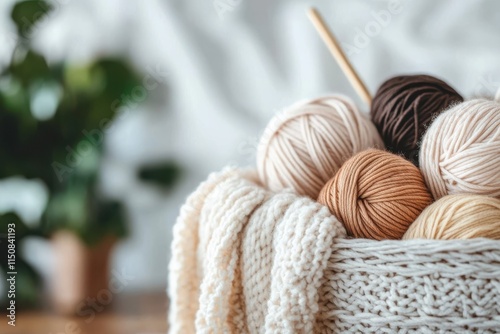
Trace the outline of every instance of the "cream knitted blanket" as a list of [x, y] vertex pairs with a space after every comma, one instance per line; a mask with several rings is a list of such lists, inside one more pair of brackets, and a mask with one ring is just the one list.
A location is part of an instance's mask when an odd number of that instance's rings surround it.
[[182, 208], [174, 229], [169, 281], [170, 308], [169, 313], [170, 333], [310, 333], [314, 331], [318, 309], [318, 292], [324, 272], [331, 254], [334, 237], [345, 237], [345, 230], [328, 209], [312, 200], [289, 192], [271, 193], [260, 186], [254, 172], [228, 168], [221, 172], [212, 174], [187, 200]]

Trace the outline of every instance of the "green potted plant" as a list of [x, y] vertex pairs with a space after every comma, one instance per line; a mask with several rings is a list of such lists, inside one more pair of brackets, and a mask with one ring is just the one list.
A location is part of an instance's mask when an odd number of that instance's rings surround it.
[[[15, 289], [15, 299], [9, 292], [11, 288], [7, 285], [7, 291], [0, 296], [0, 304], [3, 310], [9, 306], [10, 300], [15, 300], [15, 308], [34, 306], [37, 302], [40, 289], [42, 285], [41, 277], [31, 265], [26, 261], [20, 248], [20, 246], [27, 237], [40, 236], [40, 231], [29, 227], [22, 221], [16, 213], [12, 212], [8, 212], [0, 215], [0, 253], [2, 256], [0, 259], [0, 277], [9, 277], [8, 272], [16, 272]], [[9, 252], [12, 247], [15, 250]]]
[[[100, 58], [88, 64], [78, 65], [64, 62], [49, 65], [44, 57], [31, 47], [30, 34], [38, 22], [49, 14], [52, 7], [43, 1], [20, 1], [13, 7], [12, 18], [17, 28], [16, 46], [10, 63], [0, 74], [0, 179], [20, 175], [28, 179], [38, 179], [44, 182], [49, 192], [49, 201], [36, 233], [50, 238], [55, 250], [56, 262], [55, 287], [53, 297], [57, 309], [65, 313], [73, 313], [77, 303], [107, 287], [109, 258], [115, 242], [126, 235], [126, 220], [123, 203], [119, 200], [105, 197], [99, 190], [99, 172], [104, 153], [103, 140], [114, 119], [120, 115], [120, 108], [123, 102], [120, 96], [131, 96], [132, 90], [142, 86], [138, 74], [126, 60], [119, 57]], [[139, 173], [141, 178], [170, 186], [178, 176], [178, 168], [173, 162], [160, 165], [149, 166]], [[38, 283], [39, 278], [31, 267], [27, 267], [25, 276]], [[16, 218], [19, 226], [25, 226]], [[16, 219], [11, 216], [4, 219]]]

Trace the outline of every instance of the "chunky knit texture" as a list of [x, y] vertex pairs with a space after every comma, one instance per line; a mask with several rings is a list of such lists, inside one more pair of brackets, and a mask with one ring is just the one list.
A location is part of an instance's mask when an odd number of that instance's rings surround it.
[[318, 306], [320, 284], [331, 255], [334, 238], [345, 237], [345, 230], [335, 217], [330, 214], [327, 208], [308, 198], [285, 192], [273, 195], [256, 184], [256, 175], [233, 169], [228, 169], [223, 172], [211, 175], [187, 200], [175, 226], [169, 282], [171, 304], [169, 317], [172, 333], [312, 333], [315, 324]]
[[376, 241], [363, 239], [335, 240], [332, 254], [320, 290], [319, 312], [316, 333], [492, 333], [497, 333], [500, 328], [500, 241], [486, 239], [458, 240], [396, 240]]
[[432, 240], [376, 241], [361, 239], [345, 239], [346, 231], [327, 208], [309, 199], [287, 192], [271, 193], [259, 186], [255, 173], [227, 169], [210, 176], [187, 200], [174, 227], [173, 256], [169, 267], [170, 333], [361, 333], [441, 333], [472, 332], [494, 333], [500, 326], [500, 242], [485, 239], [463, 240]]

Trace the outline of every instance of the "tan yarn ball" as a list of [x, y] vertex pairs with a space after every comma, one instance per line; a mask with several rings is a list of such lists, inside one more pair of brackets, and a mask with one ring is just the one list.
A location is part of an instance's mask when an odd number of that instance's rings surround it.
[[329, 96], [295, 104], [273, 118], [264, 132], [259, 145], [257, 155], [257, 169], [262, 182], [275, 192], [289, 187], [299, 194], [316, 199], [322, 187], [336, 172], [345, 161], [358, 152], [374, 147], [383, 148], [383, 142], [376, 129], [367, 116], [363, 115], [348, 98], [341, 96]]
[[344, 225], [349, 235], [358, 238], [366, 238], [378, 240], [391, 239], [401, 239], [410, 225], [424, 209], [432, 202], [432, 198], [426, 187], [419, 169], [410, 162], [399, 156], [388, 152], [372, 149], [360, 153], [348, 160], [331, 180], [326, 183], [319, 196], [318, 201], [327, 206], [330, 210]]
[[449, 195], [443, 197], [425, 209], [410, 227], [403, 237], [403, 239], [459, 239], [486, 238], [500, 240], [500, 200], [492, 197], [476, 195], [459, 194], [461, 195]]
[[438, 199], [446, 195], [464, 193], [484, 195], [500, 198], [500, 102], [481, 99], [476, 99], [461, 103], [440, 114], [431, 125], [423, 138], [420, 154], [420, 167], [426, 183], [434, 198]]

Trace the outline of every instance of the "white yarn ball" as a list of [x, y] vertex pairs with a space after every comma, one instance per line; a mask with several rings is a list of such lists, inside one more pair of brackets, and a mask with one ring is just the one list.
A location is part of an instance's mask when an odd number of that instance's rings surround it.
[[420, 167], [425, 179], [426, 183], [434, 198], [438, 199], [448, 194], [459, 194], [463, 193], [485, 195], [500, 198], [500, 103], [483, 99], [476, 99], [461, 103], [440, 114], [431, 125], [423, 138], [420, 155]]
[[299, 194], [316, 199], [325, 183], [331, 178], [345, 161], [355, 154], [369, 148], [383, 148], [383, 142], [376, 129], [367, 116], [363, 115], [356, 107], [351, 100], [343, 96], [328, 96], [294, 104], [273, 118], [264, 132], [259, 145], [257, 155], [257, 165], [259, 175], [262, 181], [270, 190], [277, 191], [286, 188], [291, 188]]

